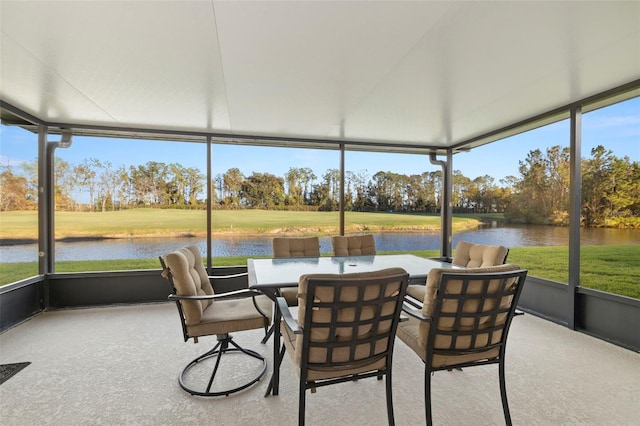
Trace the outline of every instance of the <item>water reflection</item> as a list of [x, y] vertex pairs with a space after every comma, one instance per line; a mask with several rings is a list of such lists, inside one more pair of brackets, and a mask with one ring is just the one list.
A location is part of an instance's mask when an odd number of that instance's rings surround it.
[[[134, 259], [142, 259], [155, 258], [159, 255], [189, 244], [196, 244], [204, 254], [206, 250], [206, 240], [194, 237], [182, 238], [144, 238], [56, 243], [56, 260]], [[559, 245], [568, 245], [568, 228], [545, 226], [503, 226], [497, 223], [474, 230], [453, 234], [453, 247], [461, 240], [485, 244], [499, 244], [509, 247]], [[213, 257], [272, 255], [271, 241], [273, 236], [237, 236], [214, 236], [213, 244]], [[403, 252], [417, 250], [440, 250], [440, 235], [436, 233], [385, 233], [375, 235], [376, 246], [379, 251], [394, 251]], [[583, 229], [581, 233], [581, 242], [585, 245], [617, 245], [640, 244], [640, 230], [600, 229]], [[0, 246], [0, 260], [4, 263], [33, 261], [37, 259], [37, 243], [28, 245]], [[320, 237], [320, 253], [331, 253], [330, 237]]]

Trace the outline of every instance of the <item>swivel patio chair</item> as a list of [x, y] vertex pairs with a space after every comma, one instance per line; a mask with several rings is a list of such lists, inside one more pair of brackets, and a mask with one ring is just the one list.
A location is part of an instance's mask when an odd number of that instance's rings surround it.
[[386, 378], [386, 395], [388, 423], [394, 425], [392, 394], [392, 358], [396, 331], [408, 278], [407, 272], [399, 267], [372, 272], [339, 275], [327, 274], [302, 275], [299, 281], [299, 303], [297, 321], [293, 318], [285, 298], [276, 299], [283, 316], [283, 344], [280, 354], [280, 360], [288, 352], [299, 374], [299, 426], [305, 423], [306, 390], [310, 388], [313, 394], [318, 387], [371, 377]]
[[363, 235], [339, 236], [332, 236], [331, 241], [334, 256], [349, 256], [372, 255], [376, 254], [375, 238], [370, 234], [365, 234]]
[[427, 280], [427, 291], [422, 303], [411, 303], [408, 298], [402, 310], [410, 316], [410, 320], [400, 323], [397, 336], [412, 349], [424, 362], [425, 411], [427, 425], [432, 425], [431, 394], [431, 375], [436, 371], [498, 363], [500, 390], [505, 421], [508, 426], [512, 424], [508, 405], [505, 380], [505, 356], [508, 333], [527, 273], [516, 265], [507, 264], [493, 267], [454, 270], [437, 268], [430, 271]]
[[[266, 371], [267, 361], [263, 356], [252, 350], [243, 348], [235, 342], [229, 333], [239, 331], [264, 328], [266, 332], [270, 322], [272, 307], [272, 301], [255, 290], [245, 289], [215, 294], [210, 280], [233, 278], [237, 276], [208, 276], [203, 264], [199, 250], [196, 246], [188, 246], [159, 258], [163, 269], [162, 275], [170, 281], [172, 292], [168, 298], [176, 302], [185, 342], [192, 338], [196, 344], [199, 337], [217, 335], [217, 344], [210, 350], [191, 361], [179, 374], [179, 384], [184, 390], [193, 395], [204, 396], [225, 396], [247, 388], [260, 380]], [[247, 356], [247, 362], [251, 361], [257, 373], [247, 381], [227, 389], [219, 389], [219, 385], [214, 388], [214, 381], [224, 358], [232, 354]], [[203, 361], [215, 357], [215, 362], [206, 387], [201, 385], [195, 390], [195, 385], [187, 383], [187, 377], [198, 376], [191, 368], [198, 366], [207, 366]]]

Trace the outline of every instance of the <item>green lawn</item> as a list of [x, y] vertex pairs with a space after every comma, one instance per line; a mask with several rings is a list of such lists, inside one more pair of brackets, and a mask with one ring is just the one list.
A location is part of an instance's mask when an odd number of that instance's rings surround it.
[[[206, 210], [180, 210], [140, 208], [113, 212], [56, 212], [55, 217], [56, 238], [120, 238], [124, 237], [206, 235]], [[212, 214], [212, 227], [215, 232], [242, 233], [252, 234], [279, 233], [331, 234], [338, 232], [339, 212], [270, 211], [266, 215], [264, 210], [214, 210]], [[369, 231], [438, 230], [440, 226], [440, 215], [377, 213], [345, 212], [345, 226], [348, 231]], [[13, 239], [37, 239], [38, 224], [37, 212], [0, 212], [0, 240]], [[454, 231], [476, 228], [480, 220], [476, 217], [454, 217], [453, 222]]]
[[[57, 212], [55, 216], [56, 238], [114, 238], [121, 237], [206, 235], [206, 210], [175, 210], [142, 208], [122, 211], [98, 213]], [[336, 234], [339, 217], [337, 212], [269, 211], [267, 215], [263, 210], [217, 210], [212, 212], [212, 225], [216, 233], [277, 234]], [[582, 265], [581, 278], [583, 286], [633, 297], [640, 299], [640, 245], [622, 246], [583, 246], [581, 250]], [[439, 215], [345, 212], [346, 227], [348, 232], [420, 231], [441, 229]], [[564, 246], [511, 248], [508, 260], [530, 270], [528, 274], [567, 283], [568, 279], [568, 249]], [[132, 260], [65, 261], [57, 262], [56, 272], [71, 272], [148, 269], [159, 268], [157, 259], [130, 259]], [[37, 212], [0, 212], [0, 239], [37, 240]], [[0, 286], [17, 281], [37, 274], [38, 262], [0, 263]], [[502, 215], [456, 215], [453, 220], [454, 231], [477, 227], [479, 220], [483, 218], [501, 219]], [[246, 257], [215, 258], [214, 264], [218, 266], [246, 264]], [[438, 256], [438, 251], [419, 251], [412, 253], [426, 257]]]
[[[640, 245], [628, 245], [626, 246], [582, 246], [581, 251], [581, 274], [582, 286], [640, 299]], [[568, 249], [564, 247], [523, 247], [510, 249], [509, 261], [529, 270], [530, 275], [566, 283], [568, 279]], [[56, 264], [56, 272], [77, 272], [145, 269], [159, 269], [158, 259], [135, 259], [129, 260], [82, 261], [63, 261]], [[11, 263], [0, 264], [0, 286], [37, 274], [37, 262], [29, 263]], [[218, 266], [245, 265], [247, 257], [214, 258], [214, 265]], [[438, 251], [429, 251], [416, 251], [411, 253], [425, 257], [438, 257]]]

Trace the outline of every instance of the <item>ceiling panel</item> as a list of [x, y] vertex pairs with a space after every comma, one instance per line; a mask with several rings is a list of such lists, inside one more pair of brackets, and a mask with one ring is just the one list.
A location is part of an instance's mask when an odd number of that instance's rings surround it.
[[449, 3], [419, 3], [407, 8], [405, 3], [391, 2], [308, 2], [274, 3], [229, 2], [215, 4], [233, 129], [242, 132], [288, 133], [302, 135], [311, 133], [317, 136], [339, 136], [340, 122], [364, 100], [367, 96], [440, 18], [444, 13], [455, 6]]
[[[59, 92], [73, 91], [109, 116], [109, 120], [96, 120], [86, 115], [83, 108], [52, 114], [30, 105], [31, 112], [53, 121], [90, 121], [94, 124], [136, 125], [153, 127], [206, 128], [230, 129], [223, 76], [212, 4], [208, 2], [91, 2], [2, 2], [2, 35], [18, 44], [26, 56], [46, 70], [58, 86], [64, 86]], [[19, 96], [26, 92], [40, 93], [34, 87], [35, 79], [16, 86], [12, 80], [5, 82], [3, 71], [3, 93], [15, 90]], [[20, 73], [31, 68], [29, 63], [12, 66]]]
[[561, 106], [637, 78], [640, 70], [640, 21], [634, 13], [639, 12], [637, 7], [612, 13], [606, 3], [598, 3], [585, 10], [582, 3], [489, 3], [477, 2], [459, 9], [441, 21], [436, 31], [426, 35], [369, 97], [347, 120], [349, 137], [363, 138], [371, 128], [375, 128], [380, 111], [389, 111], [377, 134], [383, 139], [393, 139], [403, 133], [407, 139], [438, 145], [443, 145], [477, 136], [488, 131]]
[[248, 135], [383, 142], [444, 148], [607, 90], [640, 79], [640, 2], [481, 2], [419, 1], [343, 2], [94, 1], [0, 1], [0, 100], [50, 123]]

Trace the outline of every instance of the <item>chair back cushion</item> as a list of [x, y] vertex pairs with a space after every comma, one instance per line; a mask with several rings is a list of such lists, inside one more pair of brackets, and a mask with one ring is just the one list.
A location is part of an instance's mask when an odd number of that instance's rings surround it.
[[273, 256], [275, 258], [307, 257], [320, 257], [320, 246], [318, 237], [289, 238], [281, 237], [277, 237], [272, 240]]
[[460, 241], [457, 245], [454, 257], [452, 263], [456, 265], [470, 268], [496, 266], [504, 263], [508, 252], [507, 248], [503, 246], [475, 244], [464, 241]]
[[[213, 295], [214, 291], [209, 281], [208, 276], [203, 264], [199, 249], [195, 246], [189, 246], [166, 255], [165, 260], [166, 264], [169, 269], [177, 295], [184, 296], [209, 295]], [[180, 300], [185, 318], [186, 325], [195, 325], [201, 322], [203, 310], [213, 302], [212, 300], [202, 300], [198, 301]]]
[[376, 253], [375, 238], [370, 234], [366, 234], [364, 235], [342, 236], [333, 236], [331, 240], [334, 256], [347, 256], [370, 255], [375, 255]]
[[[383, 369], [392, 350], [398, 320], [408, 280], [408, 273], [402, 268], [390, 268], [374, 272], [337, 275], [329, 274], [301, 275], [299, 282], [298, 305], [298, 322], [304, 329], [303, 334], [296, 335], [294, 363], [300, 368], [305, 362], [309, 370], [331, 372], [331, 374], [356, 369], [360, 372], [365, 368], [375, 365], [375, 369]], [[306, 376], [313, 379], [314, 375]]]
[[[430, 271], [427, 279], [426, 290], [422, 313], [433, 318], [433, 322], [420, 322], [418, 341], [421, 348], [428, 348], [430, 344], [434, 354], [433, 365], [452, 363], [446, 359], [451, 359], [458, 355], [466, 361], [498, 355], [498, 351], [487, 347], [501, 342], [503, 332], [515, 295], [523, 283], [524, 277], [517, 274], [522, 272], [517, 265], [507, 264], [493, 267], [472, 268], [455, 270], [435, 268]], [[445, 278], [443, 274], [459, 274], [463, 278]], [[492, 351], [483, 354], [482, 350]], [[429, 335], [434, 326], [433, 335]], [[492, 274], [488, 279], [485, 274]]]

